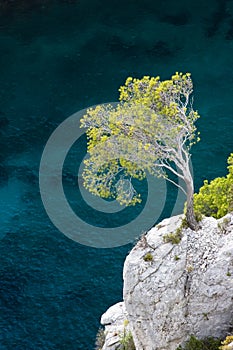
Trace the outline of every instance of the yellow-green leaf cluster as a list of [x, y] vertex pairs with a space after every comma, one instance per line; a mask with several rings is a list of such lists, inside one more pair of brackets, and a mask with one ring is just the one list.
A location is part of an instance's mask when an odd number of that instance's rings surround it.
[[200, 189], [198, 194], [194, 194], [194, 207], [195, 211], [200, 212], [206, 216], [212, 216], [216, 218], [220, 218], [233, 210], [233, 152], [228, 159], [228, 168], [229, 172], [226, 177], [219, 177], [209, 182], [206, 179], [203, 186]]
[[[143, 180], [147, 172], [153, 175], [166, 177], [165, 171], [159, 166], [162, 160], [166, 165], [176, 160], [176, 155], [185, 154], [187, 165], [189, 148], [198, 140], [194, 123], [199, 117], [198, 112], [193, 110], [190, 98], [193, 87], [191, 78], [189, 73], [176, 73], [168, 80], [160, 81], [160, 77], [145, 76], [140, 79], [129, 77], [120, 89], [119, 103], [115, 108], [110, 104], [100, 105], [94, 108], [90, 108], [81, 120], [81, 127], [85, 127], [88, 141], [88, 158], [85, 162], [85, 168], [83, 173], [84, 185], [93, 194], [103, 197], [113, 197], [123, 204], [134, 204], [140, 202], [141, 198], [134, 188], [132, 179]], [[187, 153], [180, 151], [185, 147]]]

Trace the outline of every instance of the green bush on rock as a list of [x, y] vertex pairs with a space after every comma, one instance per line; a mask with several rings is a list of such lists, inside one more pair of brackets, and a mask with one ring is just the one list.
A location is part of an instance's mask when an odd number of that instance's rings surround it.
[[200, 212], [206, 216], [212, 216], [218, 219], [222, 217], [233, 210], [233, 154], [232, 152], [228, 159], [228, 168], [229, 172], [226, 177], [220, 177], [216, 178], [209, 183], [208, 180], [204, 180], [204, 185], [200, 189], [198, 194], [194, 194], [194, 208], [195, 212]]
[[178, 244], [181, 240], [181, 235], [182, 231], [178, 229], [174, 233], [170, 233], [163, 236], [163, 239], [165, 243], [167, 243]]
[[148, 262], [153, 261], [153, 255], [150, 253], [148, 253], [144, 255], [143, 258], [145, 262]]
[[121, 347], [120, 346], [119, 350], [134, 350], [136, 349], [134, 343], [133, 339], [132, 334], [131, 332], [126, 332], [124, 329], [124, 332], [122, 336], [121, 337], [120, 341]]

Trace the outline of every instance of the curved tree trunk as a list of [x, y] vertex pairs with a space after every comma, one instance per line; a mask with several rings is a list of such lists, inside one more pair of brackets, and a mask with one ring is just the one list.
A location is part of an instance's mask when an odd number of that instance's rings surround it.
[[186, 194], [187, 198], [186, 207], [186, 218], [188, 225], [191, 229], [197, 231], [200, 227], [200, 225], [196, 219], [196, 217], [194, 211], [194, 200], [193, 202], [194, 189], [193, 178], [191, 173], [190, 164], [190, 157], [184, 152], [186, 156], [186, 160], [182, 159], [182, 157], [176, 165], [180, 170], [183, 176], [183, 181], [185, 182], [186, 188]]
[[200, 226], [196, 219], [194, 211], [193, 200], [194, 189], [193, 188], [193, 183], [192, 181], [188, 181], [186, 182], [187, 196], [187, 205], [186, 218], [189, 226], [192, 230], [196, 230], [201, 227]]

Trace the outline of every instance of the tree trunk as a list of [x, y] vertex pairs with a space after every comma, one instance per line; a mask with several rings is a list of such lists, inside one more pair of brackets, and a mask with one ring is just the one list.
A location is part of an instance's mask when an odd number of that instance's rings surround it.
[[193, 195], [194, 193], [193, 186], [192, 182], [186, 182], [187, 192], [187, 204], [186, 213], [186, 217], [189, 227], [193, 230], [197, 230], [201, 227], [200, 226], [196, 219], [194, 211], [193, 200]]

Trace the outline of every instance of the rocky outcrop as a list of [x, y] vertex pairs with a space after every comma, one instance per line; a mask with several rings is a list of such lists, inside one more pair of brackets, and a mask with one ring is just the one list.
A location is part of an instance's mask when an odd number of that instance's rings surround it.
[[111, 307], [102, 315], [101, 320], [101, 324], [105, 326], [105, 335], [106, 335], [104, 347], [103, 346], [102, 350], [114, 350], [119, 346], [121, 337], [124, 333], [129, 331], [129, 329], [128, 316], [126, 311], [124, 302], [119, 302]]
[[[219, 220], [205, 217], [201, 223], [201, 229], [195, 232], [188, 228], [182, 229], [181, 238], [179, 244], [172, 244], [168, 238], [170, 234], [180, 236], [180, 228], [182, 221], [182, 215], [163, 220], [160, 224], [150, 230], [135, 246], [126, 259], [124, 267], [124, 302], [126, 310], [124, 317], [128, 319], [137, 350], [174, 350], [188, 339], [191, 334], [199, 338], [211, 336], [224, 338], [230, 329], [233, 318], [233, 215], [229, 215]], [[105, 350], [111, 349], [105, 346]]]

